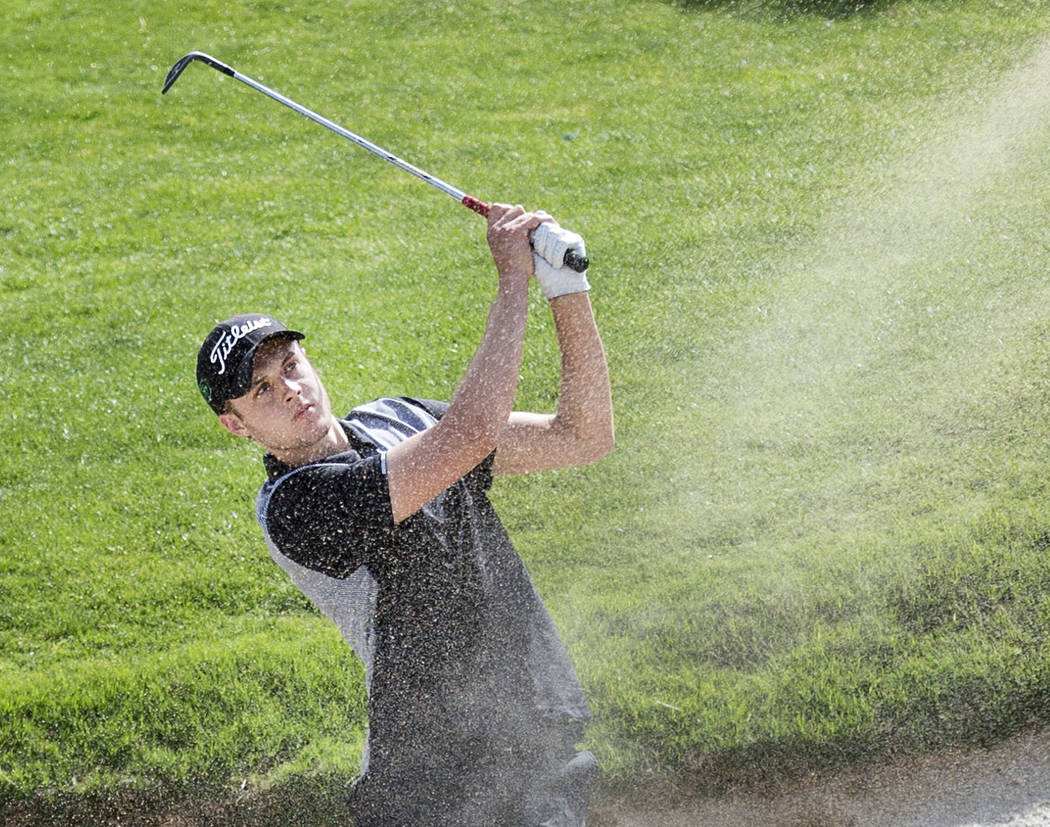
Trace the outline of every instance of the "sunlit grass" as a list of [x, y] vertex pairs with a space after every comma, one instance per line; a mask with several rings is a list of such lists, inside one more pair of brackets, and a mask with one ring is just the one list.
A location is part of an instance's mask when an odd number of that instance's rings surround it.
[[[883, 3], [858, 16], [774, 15], [752, 3], [662, 4], [603, 2], [583, 6], [531, 3], [257, 5], [234, 16], [204, 0], [173, 11], [31, 3], [4, 11], [0, 43], [11, 71], [0, 92], [4, 129], [0, 277], [0, 449], [0, 798], [59, 792], [280, 790], [304, 778], [346, 780], [360, 752], [364, 710], [359, 670], [346, 648], [266, 556], [251, 509], [261, 471], [255, 447], [231, 441], [206, 412], [191, 378], [196, 345], [215, 319], [262, 307], [299, 326], [339, 408], [388, 392], [447, 398], [473, 352], [493, 285], [480, 220], [442, 195], [215, 71], [193, 65], [167, 97], [158, 93], [168, 66], [190, 48], [207, 51], [480, 197], [544, 207], [587, 236], [596, 304], [613, 371], [619, 449], [596, 467], [499, 482], [493, 494], [566, 639], [596, 713], [590, 740], [614, 784], [640, 785], [663, 773], [697, 789], [964, 740], [993, 740], [1047, 714], [1046, 422], [1046, 118], [1039, 63], [1022, 72], [1048, 19], [1045, 3]], [[551, 323], [537, 294], [524, 359], [520, 406], [549, 409], [556, 382]]]

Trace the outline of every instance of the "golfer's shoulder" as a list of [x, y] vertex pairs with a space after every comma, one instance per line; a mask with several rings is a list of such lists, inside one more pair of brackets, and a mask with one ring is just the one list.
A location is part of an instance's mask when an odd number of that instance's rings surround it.
[[444, 416], [448, 408], [448, 403], [444, 401], [410, 396], [385, 396], [357, 406], [351, 410], [347, 418], [350, 422], [363, 419], [381, 419], [391, 422], [396, 422], [420, 430], [424, 429]]
[[373, 554], [378, 554], [389, 546], [393, 528], [385, 475], [378, 470], [378, 456], [359, 458], [355, 451], [334, 458], [330, 458], [294, 469], [272, 485], [258, 512], [259, 520], [270, 547], [297, 564], [335, 578], [345, 578]]
[[283, 473], [267, 479], [260, 492], [260, 500], [266, 504], [265, 512], [288, 510], [299, 513], [308, 512], [314, 507], [329, 508], [335, 503], [351, 497], [367, 498], [369, 489], [379, 489], [379, 496], [385, 495], [385, 482], [380, 455], [373, 450], [365, 453], [352, 448], [297, 467], [286, 467]]

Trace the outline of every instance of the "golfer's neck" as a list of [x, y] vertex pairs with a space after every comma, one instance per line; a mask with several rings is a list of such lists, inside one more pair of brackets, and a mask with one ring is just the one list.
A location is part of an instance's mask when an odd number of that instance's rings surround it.
[[286, 465], [296, 467], [321, 460], [329, 456], [345, 451], [349, 446], [349, 442], [345, 432], [338, 420], [332, 417], [331, 424], [323, 437], [315, 443], [290, 449], [277, 450], [269, 449], [274, 457]]

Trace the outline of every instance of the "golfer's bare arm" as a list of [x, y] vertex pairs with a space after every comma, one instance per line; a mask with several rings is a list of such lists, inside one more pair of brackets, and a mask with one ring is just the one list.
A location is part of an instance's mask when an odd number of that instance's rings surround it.
[[493, 471], [497, 475], [517, 474], [594, 462], [612, 449], [614, 441], [612, 402], [606, 358], [587, 293], [581, 292], [555, 298], [551, 303], [563, 365], [556, 414], [514, 412], [499, 437]]
[[499, 277], [498, 293], [492, 304], [481, 342], [442, 419], [434, 426], [392, 447], [387, 454], [387, 476], [393, 520], [398, 523], [409, 517], [443, 490], [464, 476], [496, 449], [501, 433], [509, 422], [518, 380], [528, 301], [528, 283], [534, 270], [528, 233], [540, 223], [539, 218], [516, 207], [493, 204], [489, 214], [488, 238]]

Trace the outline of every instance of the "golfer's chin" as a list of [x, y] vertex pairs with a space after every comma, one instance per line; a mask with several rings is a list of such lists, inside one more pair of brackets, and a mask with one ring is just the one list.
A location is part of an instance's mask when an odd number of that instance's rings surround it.
[[332, 423], [329, 418], [325, 418], [319, 411], [310, 410], [293, 420], [289, 436], [295, 445], [306, 448], [325, 438], [331, 429]]

